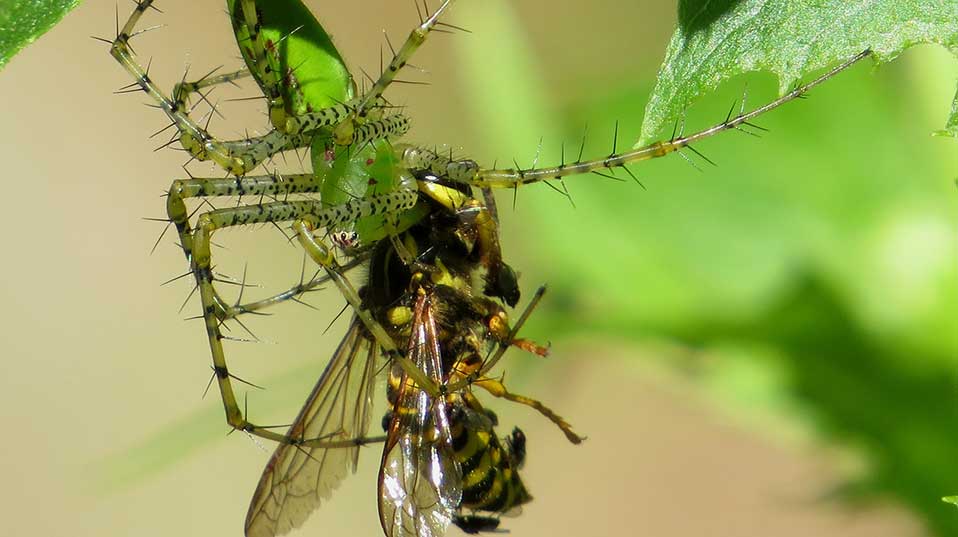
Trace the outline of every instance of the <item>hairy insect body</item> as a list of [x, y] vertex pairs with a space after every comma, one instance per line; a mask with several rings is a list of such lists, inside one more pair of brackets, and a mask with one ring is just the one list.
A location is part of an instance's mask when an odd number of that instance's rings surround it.
[[[441, 520], [455, 524], [468, 531], [497, 527], [499, 514], [518, 514], [520, 505], [532, 500], [517, 472], [524, 459], [524, 443], [514, 451], [505, 449], [496, 433], [494, 414], [487, 412], [469, 389], [437, 396], [436, 404], [424, 410], [421, 398], [409, 396], [422, 390], [401, 366], [393, 365], [389, 377], [387, 399], [391, 409], [383, 423], [389, 438], [398, 438], [420, 446], [433, 446], [454, 464], [439, 477], [422, 469], [436, 484], [437, 497], [448, 499], [450, 508]], [[432, 283], [418, 273], [412, 277], [413, 290], [406, 298], [415, 298], [410, 324], [395, 327], [400, 334], [409, 331], [410, 355], [422, 364], [424, 355], [430, 356], [440, 368], [435, 378], [445, 385], [475, 375], [483, 366], [482, 354], [494, 343], [507, 345], [509, 341], [496, 328], [504, 317], [501, 307], [488, 307], [494, 302], [478, 297], [474, 297], [453, 286]], [[381, 495], [381, 515], [387, 535], [406, 530], [410, 516], [389, 502], [390, 494], [387, 488]], [[427, 422], [428, 427], [411, 427], [407, 424]], [[384, 461], [389, 460], [390, 442], [388, 438]], [[384, 464], [384, 474], [388, 474], [390, 465]], [[448, 273], [439, 280], [450, 280]], [[437, 260], [435, 267], [445, 266]]]

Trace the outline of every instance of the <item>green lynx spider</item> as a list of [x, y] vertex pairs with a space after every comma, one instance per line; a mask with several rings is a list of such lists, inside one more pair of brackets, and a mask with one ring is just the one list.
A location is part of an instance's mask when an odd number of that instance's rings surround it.
[[[131, 86], [148, 94], [177, 128], [180, 143], [195, 159], [214, 161], [230, 175], [225, 178], [193, 178], [173, 181], [167, 203], [169, 221], [174, 224], [199, 290], [216, 379], [230, 427], [278, 442], [328, 447], [362, 444], [373, 439], [332, 440], [321, 438], [291, 438], [248, 421], [236, 398], [222, 343], [221, 323], [247, 313], [256, 312], [298, 296], [317, 285], [316, 281], [302, 282], [274, 296], [251, 303], [230, 305], [215, 291], [210, 236], [218, 230], [234, 226], [289, 223], [305, 253], [327, 273], [386, 354], [401, 364], [405, 371], [427, 392], [456, 391], [489, 372], [506, 348], [501, 348], [474, 377], [449, 386], [436, 386], [406, 359], [379, 323], [363, 308], [359, 294], [342, 272], [356, 262], [343, 266], [336, 260], [335, 251], [317, 233], [323, 231], [348, 252], [358, 241], [365, 244], [384, 239], [396, 241], [397, 233], [423, 217], [421, 195], [430, 198], [454, 213], [472, 211], [485, 222], [486, 255], [498, 255], [494, 220], [485, 204], [454, 189], [417, 179], [413, 171], [443, 177], [446, 181], [481, 190], [485, 196], [495, 188], [508, 188], [621, 168], [631, 175], [626, 165], [667, 155], [717, 133], [749, 124], [752, 119], [798, 97], [870, 54], [864, 51], [821, 76], [748, 113], [743, 108], [720, 123], [693, 134], [677, 136], [634, 149], [593, 159], [572, 161], [546, 167], [486, 169], [473, 160], [452, 158], [439, 152], [397, 142], [410, 128], [410, 120], [387, 104], [383, 94], [433, 30], [454, 27], [440, 21], [454, 0], [446, 0], [415, 27], [373, 85], [358, 97], [345, 66], [338, 75], [342, 82], [338, 95], [312, 96], [297, 78], [296, 66], [280, 57], [281, 43], [292, 34], [314, 36], [318, 46], [330, 41], [320, 25], [298, 0], [227, 0], [238, 42], [248, 68], [177, 84], [170, 98], [161, 90], [142, 67], [129, 44], [142, 14], [153, 6], [153, 0], [136, 0], [136, 7], [111, 44], [111, 54], [135, 80]], [[266, 96], [272, 129], [265, 135], [238, 140], [216, 139], [190, 115], [189, 96], [212, 86], [252, 75]], [[280, 152], [311, 147], [313, 173], [246, 175]], [[329, 173], [337, 166], [367, 159], [388, 168], [387, 179], [357, 195], [357, 178]], [[239, 195], [259, 202], [211, 210], [199, 214], [192, 225], [185, 199]], [[316, 46], [335, 59], [329, 65], [343, 65], [334, 47]], [[321, 199], [287, 199], [300, 194], [321, 194]], [[526, 317], [522, 316], [513, 328], [513, 336]], [[322, 157], [330, 150], [336, 155], [331, 161]], [[274, 25], [259, 19], [264, 14]]]

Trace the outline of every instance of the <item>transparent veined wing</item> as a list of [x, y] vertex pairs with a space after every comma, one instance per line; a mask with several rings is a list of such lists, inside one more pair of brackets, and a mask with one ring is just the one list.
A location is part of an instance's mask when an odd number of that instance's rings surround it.
[[284, 534], [302, 524], [308, 517], [332, 492], [344, 477], [356, 469], [360, 447], [350, 441], [365, 437], [369, 428], [372, 394], [379, 352], [360, 320], [354, 316], [346, 334], [288, 432], [290, 438], [301, 440], [322, 439], [322, 445], [312, 447], [298, 443], [279, 445], [266, 466], [255, 492], [246, 519], [246, 536], [251, 537], [271, 537]]
[[[404, 374], [400, 387], [401, 392], [395, 402], [381, 465], [379, 481], [379, 508], [382, 527], [387, 537], [439, 537], [444, 535], [461, 503], [462, 491], [460, 466], [454, 457], [447, 405], [443, 397], [431, 397]], [[442, 366], [441, 350], [436, 323], [428, 294], [422, 294], [417, 297], [409, 342], [407, 357], [418, 366], [425, 375], [439, 385], [445, 382]]]

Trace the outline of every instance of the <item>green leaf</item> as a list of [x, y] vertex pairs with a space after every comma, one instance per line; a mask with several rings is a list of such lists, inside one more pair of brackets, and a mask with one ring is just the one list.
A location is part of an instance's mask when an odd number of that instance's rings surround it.
[[942, 498], [943, 502], [958, 506], [958, 496], [947, 496]]
[[[759, 70], [771, 71], [779, 76], [779, 92], [783, 93], [809, 73], [853, 56], [866, 49], [872, 50], [878, 62], [888, 62], [913, 45], [927, 43], [940, 44], [958, 55], [958, 3], [953, 0], [682, 0], [679, 6], [679, 25], [671, 40], [654, 90], [648, 103], [639, 143], [643, 144], [678, 120], [693, 101], [737, 74]], [[958, 100], [945, 128], [938, 133], [958, 137]]]
[[4, 66], [16, 53], [42, 35], [61, 19], [64, 15], [78, 4], [80, 0], [0, 0], [0, 69]]

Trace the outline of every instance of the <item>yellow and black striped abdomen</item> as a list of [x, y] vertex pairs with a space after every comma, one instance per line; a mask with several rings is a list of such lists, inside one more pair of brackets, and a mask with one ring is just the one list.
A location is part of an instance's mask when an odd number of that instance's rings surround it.
[[[524, 452], [524, 447], [506, 448], [496, 435], [493, 421], [488, 415], [463, 404], [453, 404], [450, 419], [452, 427], [453, 450], [462, 472], [462, 497], [461, 508], [470, 510], [504, 514], [532, 499], [521, 480], [518, 471]], [[515, 432], [514, 437], [521, 438], [521, 432]]]

